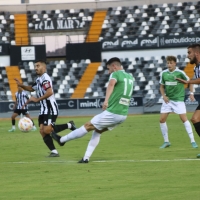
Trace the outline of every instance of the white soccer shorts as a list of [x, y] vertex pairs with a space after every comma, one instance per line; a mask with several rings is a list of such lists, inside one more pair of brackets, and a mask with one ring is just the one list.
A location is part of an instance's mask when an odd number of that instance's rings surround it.
[[185, 114], [186, 112], [186, 107], [184, 102], [179, 102], [171, 101], [170, 99], [169, 103], [165, 103], [163, 100], [163, 104], [162, 104], [160, 113], [166, 113], [173, 112], [177, 114]]
[[99, 130], [104, 130], [102, 129], [107, 128], [108, 130], [112, 130], [114, 128], [118, 125], [124, 122], [127, 117], [127, 116], [115, 114], [109, 112], [105, 110], [101, 113], [95, 116], [91, 119], [91, 123], [93, 124], [95, 128]]

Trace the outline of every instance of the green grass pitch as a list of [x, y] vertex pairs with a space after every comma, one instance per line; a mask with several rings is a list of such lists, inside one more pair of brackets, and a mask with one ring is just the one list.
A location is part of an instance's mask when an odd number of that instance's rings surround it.
[[[49, 152], [42, 139], [38, 131], [34, 132], [24, 133], [18, 130], [12, 133], [8, 132], [11, 127], [11, 120], [3, 120], [0, 121], [0, 189], [0, 199], [5, 200], [67, 200], [157, 200], [200, 200], [199, 179], [200, 159], [196, 159], [196, 155], [200, 152], [200, 148], [196, 149], [192, 149], [189, 138], [182, 123], [177, 115], [171, 114], [168, 119], [169, 137], [172, 146], [165, 149], [159, 149], [163, 142], [159, 126], [159, 114], [147, 115], [140, 115], [128, 116], [127, 120], [121, 125], [111, 131], [104, 133], [97, 148], [91, 158], [89, 164], [77, 164], [77, 161], [83, 156], [92, 133], [88, 133], [85, 137], [67, 143], [62, 148], [55, 143], [61, 157], [57, 158], [46, 158]], [[79, 117], [75, 118], [58, 118], [57, 123], [63, 123], [73, 119], [78, 127], [91, 119], [91, 117]], [[200, 141], [195, 131], [194, 133], [196, 142], [200, 146]], [[61, 136], [69, 132], [69, 130], [61, 132]], [[188, 119], [192, 114], [188, 112]], [[37, 119], [34, 120], [37, 125]]]

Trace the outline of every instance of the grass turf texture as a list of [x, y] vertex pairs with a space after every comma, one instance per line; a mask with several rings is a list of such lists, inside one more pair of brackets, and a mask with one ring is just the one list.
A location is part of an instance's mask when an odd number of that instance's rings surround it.
[[[1, 136], [0, 143], [1, 152], [0, 161], [0, 199], [5, 200], [31, 199], [44, 200], [51, 200], [55, 199], [60, 200], [70, 199], [113, 200], [186, 200], [190, 199], [199, 200], [200, 196], [199, 183], [199, 170], [200, 160], [196, 159], [196, 155], [200, 152], [200, 148], [196, 149], [192, 149], [189, 138], [182, 123], [177, 115], [171, 114], [168, 119], [169, 137], [172, 146], [165, 149], [159, 149], [163, 142], [159, 126], [159, 115], [156, 114], [152, 115], [141, 115], [129, 116], [124, 123], [115, 129], [102, 135], [99, 145], [93, 154], [89, 164], [77, 164], [77, 161], [82, 158], [92, 133], [88, 133], [85, 137], [70, 142], [61, 147], [55, 144], [61, 156], [58, 158], [47, 158], [48, 150], [44, 144], [38, 131], [35, 132], [23, 133], [18, 130], [10, 133], [8, 130], [11, 126], [10, 120], [0, 120], [0, 127]], [[91, 119], [90, 117], [84, 117], [82, 118], [73, 118], [78, 127]], [[72, 119], [70, 118], [58, 118], [57, 123], [63, 123]], [[198, 145], [200, 146], [200, 141], [196, 133], [194, 133]], [[62, 131], [62, 136], [70, 131]], [[192, 117], [189, 112], [188, 117]], [[33, 119], [36, 123], [38, 119]]]

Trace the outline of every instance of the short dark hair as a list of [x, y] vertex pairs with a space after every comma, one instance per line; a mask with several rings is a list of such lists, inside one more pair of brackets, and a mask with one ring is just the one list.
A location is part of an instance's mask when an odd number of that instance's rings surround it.
[[177, 60], [175, 56], [167, 56], [166, 59], [166, 61], [174, 61], [176, 64]]
[[113, 63], [114, 62], [119, 62], [121, 65], [121, 62], [119, 58], [118, 57], [114, 57], [110, 59], [106, 62], [106, 65], [109, 65]]
[[188, 49], [191, 48], [198, 48], [196, 47], [200, 48], [200, 43], [195, 43], [193, 44], [192, 44], [187, 47]]
[[44, 59], [38, 59], [34, 61], [36, 62], [34, 63], [40, 62], [46, 64], [46, 60]]

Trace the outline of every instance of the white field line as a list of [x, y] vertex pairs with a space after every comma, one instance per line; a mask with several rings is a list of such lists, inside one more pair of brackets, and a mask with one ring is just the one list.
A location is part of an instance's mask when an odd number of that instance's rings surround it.
[[[90, 161], [90, 163], [109, 163], [126, 162], [172, 162], [189, 161], [200, 161], [200, 159], [173, 159], [171, 160], [108, 160], [94, 161]], [[10, 164], [8, 163], [15, 164], [28, 164], [45, 163], [77, 163], [77, 161], [67, 160], [53, 160], [55, 161], [49, 160], [50, 161], [46, 160], [48, 161], [24, 161], [8, 162], [0, 162], [0, 163], [5, 164]]]

